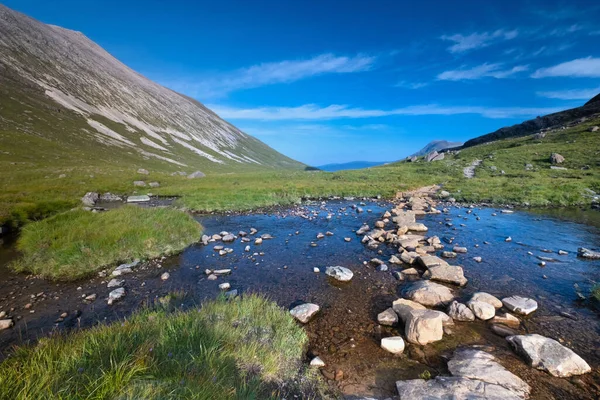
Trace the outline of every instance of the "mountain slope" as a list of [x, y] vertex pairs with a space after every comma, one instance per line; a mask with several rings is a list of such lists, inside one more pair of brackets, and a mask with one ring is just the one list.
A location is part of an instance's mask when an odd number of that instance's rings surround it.
[[408, 157], [415, 157], [423, 156], [434, 151], [439, 151], [450, 148], [462, 146], [462, 142], [451, 142], [444, 140], [434, 140], [429, 143], [420, 150]]
[[300, 168], [304, 166], [278, 153], [258, 140], [242, 132], [196, 101], [152, 82], [124, 65], [81, 33], [45, 24], [0, 5], [0, 143], [12, 161], [34, 160], [43, 157], [56, 157], [74, 162], [148, 165], [165, 171], [203, 169], [209, 171], [236, 171], [251, 168]]
[[319, 166], [317, 168], [324, 171], [332, 172], [344, 170], [350, 170], [363, 169], [381, 165], [388, 163], [386, 162], [379, 162], [357, 161], [351, 161], [353, 162], [341, 163], [336, 163]]
[[525, 122], [508, 127], [501, 128], [494, 132], [468, 140], [463, 147], [466, 148], [472, 146], [506, 138], [526, 136], [532, 134], [537, 133], [543, 130], [556, 129], [565, 126], [572, 126], [577, 124], [584, 118], [591, 118], [600, 115], [600, 93], [582, 106], [536, 118]]

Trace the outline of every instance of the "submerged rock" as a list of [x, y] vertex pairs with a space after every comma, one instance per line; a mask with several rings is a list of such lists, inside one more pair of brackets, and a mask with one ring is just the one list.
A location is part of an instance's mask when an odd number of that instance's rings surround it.
[[327, 267], [325, 273], [329, 276], [339, 281], [345, 282], [351, 280], [353, 276], [353, 272], [347, 268], [339, 266], [334, 266], [332, 267]]
[[572, 351], [555, 340], [536, 334], [522, 335], [510, 336], [505, 339], [515, 348], [516, 352], [524, 356], [530, 365], [535, 368], [549, 372], [551, 375], [559, 377], [567, 377], [584, 374], [590, 372], [591, 368], [582, 358]]
[[299, 305], [290, 310], [290, 314], [299, 321], [303, 323], [307, 323], [320, 309], [318, 305], [310, 303], [306, 303]]

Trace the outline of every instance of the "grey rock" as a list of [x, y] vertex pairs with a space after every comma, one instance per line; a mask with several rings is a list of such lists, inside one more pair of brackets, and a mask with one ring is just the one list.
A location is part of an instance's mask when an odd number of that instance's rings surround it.
[[195, 171], [187, 176], [188, 179], [191, 179], [202, 178], [206, 176], [203, 172], [199, 171]]
[[429, 279], [442, 282], [455, 284], [460, 286], [464, 286], [468, 281], [464, 276], [464, 272], [461, 266], [453, 266], [446, 264], [428, 268], [429, 275]]
[[113, 279], [110, 280], [107, 285], [108, 288], [119, 287], [123, 286], [126, 280], [113, 278]]
[[127, 199], [127, 203], [133, 203], [148, 202], [150, 201], [150, 197], [146, 195], [138, 195], [136, 196], [128, 196]]
[[551, 375], [563, 378], [587, 373], [591, 371], [590, 366], [579, 356], [571, 350], [561, 344], [557, 341], [537, 334], [531, 334], [527, 335], [522, 335], [510, 336], [505, 339], [513, 346], [518, 353], [525, 357], [527, 361], [532, 367], [549, 372]]
[[490, 294], [485, 292], [475, 292], [471, 298], [472, 301], [479, 301], [491, 304], [494, 308], [498, 309], [502, 307], [503, 305], [502, 301]]
[[578, 249], [578, 257], [589, 259], [600, 259], [600, 252], [590, 250], [582, 247]]
[[121, 196], [113, 194], [109, 192], [106, 192], [100, 196], [100, 200], [106, 202], [118, 202], [123, 200]]
[[139, 174], [148, 175], [149, 173], [149, 171], [145, 169], [141, 168], [137, 170], [138, 175]]
[[133, 184], [134, 186], [139, 187], [145, 187], [147, 186], [145, 182], [143, 181], [134, 181]]
[[496, 310], [494, 306], [488, 303], [482, 301], [470, 300], [467, 305], [473, 312], [476, 317], [483, 320], [489, 320], [495, 316], [495, 310]]
[[405, 335], [408, 342], [415, 344], [424, 345], [438, 341], [443, 338], [443, 317], [441, 312], [425, 309], [427, 310], [413, 310], [409, 312], [405, 324]]
[[11, 328], [14, 324], [13, 320], [11, 319], [3, 319], [1, 320], [0, 321], [0, 331]]
[[564, 162], [565, 160], [565, 158], [561, 155], [557, 153], [552, 153], [550, 157], [550, 162], [553, 164], [559, 164]]
[[411, 284], [402, 291], [402, 295], [406, 298], [426, 306], [440, 306], [449, 303], [454, 300], [454, 296], [451, 290], [445, 286], [429, 281], [419, 281]]
[[388, 326], [392, 326], [398, 323], [398, 316], [394, 310], [393, 308], [389, 308], [384, 311], [378, 314], [377, 319], [379, 324]]
[[108, 301], [108, 305], [111, 305], [115, 302], [121, 299], [125, 296], [125, 288], [121, 287], [114, 290], [109, 293]]
[[158, 182], [150, 182], [149, 185], [151, 188], [155, 188], [160, 187], [160, 183]]
[[532, 299], [519, 296], [511, 296], [503, 299], [502, 300], [503, 305], [510, 311], [523, 315], [527, 315], [537, 310], [538, 305], [536, 301]]
[[405, 346], [403, 338], [399, 336], [391, 337], [382, 338], [380, 344], [381, 348], [393, 354], [401, 354], [404, 350]]
[[303, 323], [308, 323], [313, 316], [318, 312], [320, 308], [318, 305], [310, 303], [306, 303], [297, 306], [290, 310], [290, 314], [299, 321]]
[[84, 206], [91, 207], [93, 207], [97, 201], [98, 201], [99, 197], [98, 193], [94, 192], [88, 192], [83, 196], [81, 200]]
[[327, 267], [325, 273], [329, 276], [339, 281], [345, 282], [351, 280], [353, 276], [353, 272], [347, 268], [339, 266], [334, 266], [332, 267]]
[[464, 304], [460, 303], [456, 301], [453, 301], [448, 309], [448, 315], [454, 320], [466, 322], [475, 320], [475, 316], [471, 310]]

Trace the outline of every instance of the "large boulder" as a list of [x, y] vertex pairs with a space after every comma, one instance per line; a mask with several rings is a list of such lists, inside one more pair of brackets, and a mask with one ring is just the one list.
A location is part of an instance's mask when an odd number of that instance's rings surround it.
[[443, 325], [444, 319], [442, 313], [432, 310], [413, 310], [408, 313], [408, 317], [405, 323], [405, 335], [408, 342], [415, 344], [424, 345], [441, 340], [443, 337]]
[[396, 385], [400, 400], [430, 399], [435, 400], [523, 400], [529, 398], [530, 388], [526, 383], [499, 364], [492, 355], [475, 349], [460, 349], [455, 352], [453, 359], [449, 361], [448, 367], [453, 376], [449, 377], [439, 376], [430, 380], [419, 379], [403, 381], [397, 381]]
[[445, 286], [429, 281], [420, 281], [413, 283], [407, 287], [402, 292], [402, 296], [425, 306], [439, 306], [448, 304], [454, 300], [454, 296], [451, 290]]
[[503, 305], [510, 311], [523, 315], [527, 315], [537, 310], [538, 305], [536, 301], [532, 299], [519, 296], [511, 296], [503, 299], [502, 300]]
[[327, 267], [325, 273], [329, 276], [339, 281], [345, 282], [351, 280], [353, 276], [353, 272], [347, 268], [339, 266], [333, 266], [331, 267]]
[[561, 155], [557, 153], [552, 153], [550, 157], [550, 162], [553, 164], [559, 164], [564, 162], [565, 160], [565, 158]]
[[202, 178], [206, 176], [203, 172], [199, 171], [195, 171], [187, 176], [188, 179]]
[[465, 322], [470, 321], [475, 321], [475, 316], [471, 310], [464, 304], [460, 303], [456, 301], [453, 301], [448, 309], [448, 314], [452, 319]]
[[320, 309], [318, 305], [310, 303], [305, 303], [295, 307], [290, 310], [290, 314], [299, 321], [303, 323], [308, 323], [311, 319]]
[[510, 336], [505, 339], [515, 348], [516, 352], [524, 356], [530, 365], [535, 368], [549, 372], [551, 375], [559, 377], [567, 377], [584, 374], [591, 371], [590, 366], [579, 356], [571, 350], [561, 344], [557, 341], [537, 334], [530, 334], [526, 335], [520, 335]]

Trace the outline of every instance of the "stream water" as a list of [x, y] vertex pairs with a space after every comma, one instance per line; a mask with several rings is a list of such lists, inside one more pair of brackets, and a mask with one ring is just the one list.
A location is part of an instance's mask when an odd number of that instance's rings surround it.
[[[353, 232], [364, 223], [373, 224], [390, 205], [367, 200], [363, 213], [357, 213], [348, 201], [328, 201], [275, 212], [244, 215], [210, 215], [197, 217], [209, 235], [223, 231], [235, 233], [256, 228], [259, 234], [267, 233], [275, 237], [259, 245], [249, 242], [195, 244], [177, 256], [145, 263], [132, 274], [125, 276], [127, 296], [118, 303], [108, 307], [106, 280], [98, 277], [73, 283], [56, 283], [12, 273], [5, 265], [17, 255], [11, 242], [7, 239], [0, 250], [0, 309], [19, 319], [13, 328], [0, 332], [0, 352], [6, 357], [12, 346], [70, 328], [84, 327], [125, 317], [135, 309], [169, 292], [182, 291], [189, 294], [185, 306], [194, 306], [219, 294], [218, 284], [228, 282], [242, 294], [252, 292], [263, 293], [286, 309], [299, 302], [314, 302], [323, 308], [317, 318], [304, 326], [310, 338], [307, 359], [318, 354], [326, 363], [323, 374], [348, 395], [389, 396], [395, 394], [394, 382], [399, 379], [414, 379], [427, 370], [433, 375], [445, 373], [444, 355], [463, 344], [491, 346], [506, 366], [534, 387], [532, 398], [593, 398], [600, 387], [600, 314], [593, 301], [580, 298], [589, 295], [593, 284], [600, 281], [600, 261], [584, 260], [576, 256], [578, 247], [597, 249], [600, 245], [600, 220], [598, 211], [562, 210], [542, 213], [525, 211], [503, 214], [494, 209], [454, 207], [444, 214], [426, 216], [418, 220], [429, 227], [428, 236], [438, 235], [448, 249], [455, 245], [467, 246], [469, 253], [460, 255], [450, 263], [463, 266], [470, 283], [456, 292], [459, 299], [467, 299], [474, 291], [485, 291], [500, 297], [518, 294], [537, 299], [540, 308], [523, 322], [522, 332], [538, 333], [561, 340], [586, 360], [596, 371], [576, 381], [555, 378], [530, 368], [510, 350], [505, 340], [493, 334], [485, 322], [457, 323], [456, 332], [442, 341], [425, 347], [409, 346], [401, 357], [392, 356], [379, 348], [379, 338], [399, 333], [397, 329], [377, 325], [376, 315], [390, 306], [404, 286], [390, 272], [402, 268], [389, 264], [390, 271], [382, 272], [364, 263], [375, 256], [386, 261], [396, 251], [384, 245], [377, 250], [368, 249]], [[312, 270], [318, 266], [322, 271], [331, 264], [349, 267], [356, 275], [350, 283], [341, 285]], [[209, 281], [204, 270], [230, 268], [233, 274]], [[213, 248], [216, 244], [232, 248], [232, 253], [221, 257]], [[556, 259], [541, 268], [538, 256]], [[88, 305], [82, 298], [93, 293], [99, 298]], [[334, 234], [318, 240], [315, 235], [328, 231]], [[167, 281], [161, 281], [160, 276], [166, 270], [171, 274]], [[63, 312], [68, 314], [64, 320], [55, 322]], [[483, 258], [481, 264], [472, 259], [476, 256]], [[567, 251], [568, 255], [559, 255], [558, 250]], [[249, 243], [251, 252], [243, 251]]]

